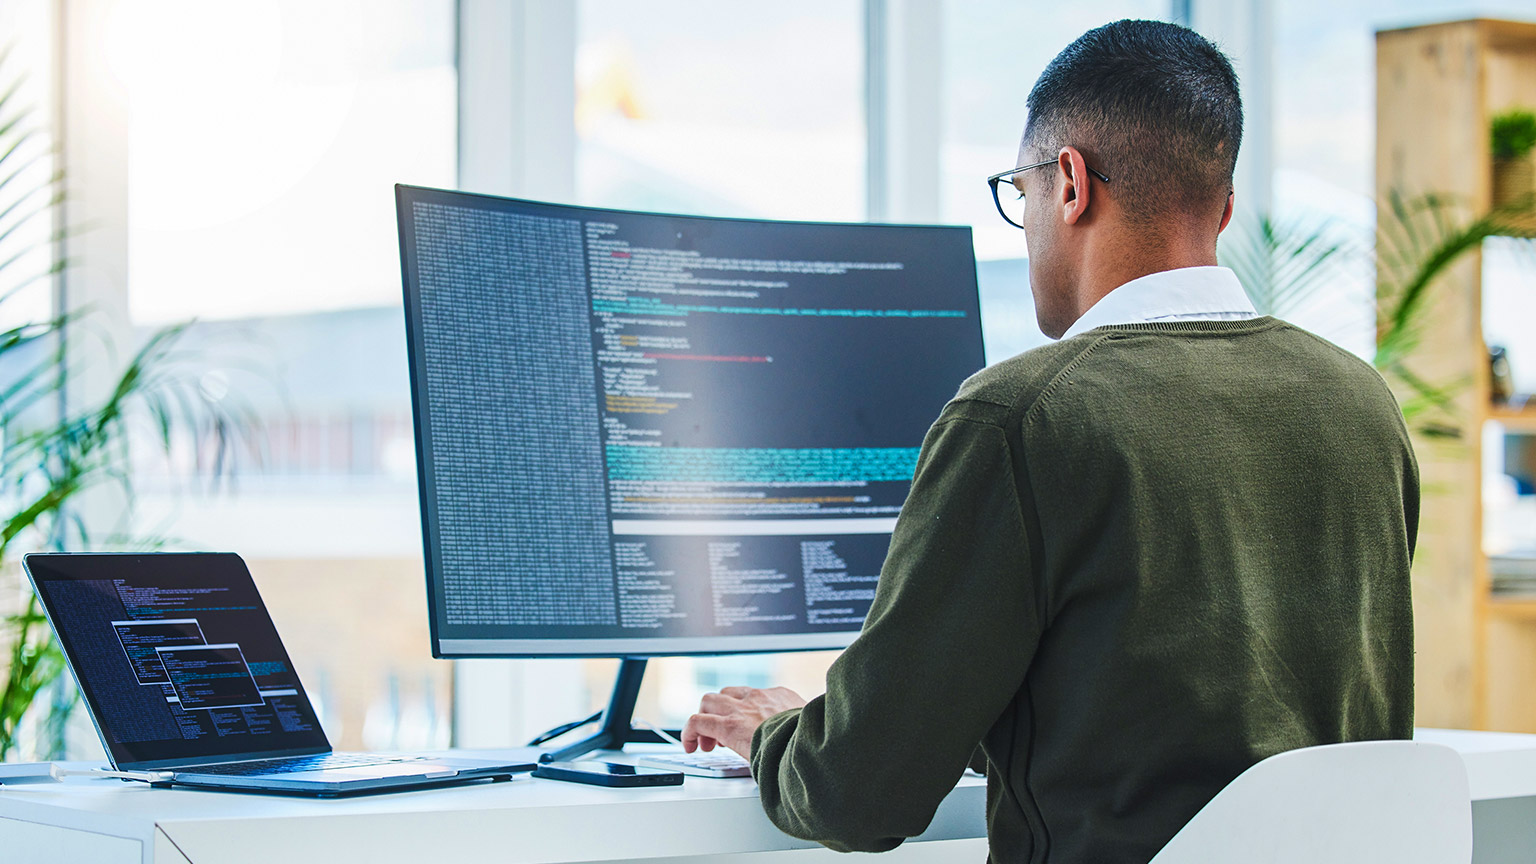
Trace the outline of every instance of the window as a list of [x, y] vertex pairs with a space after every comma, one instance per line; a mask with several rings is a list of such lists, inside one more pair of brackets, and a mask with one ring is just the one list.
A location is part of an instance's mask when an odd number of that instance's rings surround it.
[[694, 0], [658, 0], [641, 4], [610, 0], [583, 0], [578, 11], [577, 96], [577, 189], [580, 202], [609, 207], [779, 219], [856, 220], [864, 216], [865, 152], [863, 101], [862, 6], [853, 0], [785, 0], [770, 7]]
[[[170, 464], [146, 465], [139, 475], [138, 527], [188, 546], [245, 551], [304, 675], [330, 710], [326, 723], [342, 746], [413, 746], [442, 739], [447, 665], [428, 660], [414, 463], [391, 186], [398, 182], [450, 187], [457, 184], [455, 28], [467, 10], [493, 7], [442, 0], [105, 0], [109, 44], [70, 46], [105, 52], [122, 77], [130, 111], [127, 132], [127, 309], [138, 331], [197, 316], [184, 345], [206, 360], [204, 392], [248, 400], [264, 431], [225, 495], [181, 496], [201, 442], [189, 442]], [[786, 0], [768, 7], [694, 0], [583, 0], [544, 21], [575, 44], [575, 200], [601, 206], [779, 219], [854, 220], [866, 217], [865, 4], [859, 0]], [[943, 5], [943, 113], [927, 119], [942, 129], [939, 221], [975, 225], [987, 339], [994, 361], [1041, 341], [1030, 304], [1022, 233], [998, 221], [982, 178], [1014, 163], [1028, 85], [1059, 48], [1090, 27], [1121, 17], [1163, 17], [1168, 0], [1101, 0], [1048, 11], [1003, 0], [950, 0]], [[830, 654], [654, 663], [642, 717], [672, 723], [693, 708], [699, 691], [733, 681], [779, 682], [815, 693]], [[586, 666], [588, 702], [601, 703], [611, 682], [611, 663]], [[518, 727], [515, 705], [475, 712], [487, 726]], [[553, 70], [532, 68], [517, 87], [532, 88]], [[494, 104], [466, 106], [467, 112], [508, 110]]]
[[132, 6], [120, 32], [129, 88], [130, 308], [135, 323], [262, 317], [348, 308], [398, 305], [399, 287], [392, 185], [398, 182], [453, 185], [456, 137], [452, 4], [441, 0], [210, 3], [161, 0]]
[[455, 4], [450, 0], [295, 0], [206, 3], [195, 0], [115, 3], [106, 39], [127, 96], [128, 309], [140, 336], [169, 322], [199, 319], [182, 343], [204, 367], [200, 381], [205, 394], [241, 401], [260, 421], [259, 432], [226, 486], [214, 494], [187, 495], [187, 472], [205, 453], [208, 442], [191, 442], [168, 464], [142, 465], [135, 518], [138, 531], [170, 538], [170, 547], [232, 549], [245, 555], [293, 657], [323, 711], [326, 728], [339, 746], [421, 747], [447, 744], [448, 664], [429, 659], [392, 184], [454, 185], [456, 172]]
[[1043, 8], [1001, 0], [947, 0], [943, 16], [944, 109], [940, 167], [942, 222], [973, 225], [988, 361], [995, 362], [1049, 341], [1038, 329], [1030, 294], [1024, 233], [998, 217], [984, 178], [1015, 165], [1026, 114], [1026, 97], [1037, 76], [1062, 48], [1089, 29], [1122, 18], [1164, 18], [1170, 9], [1167, 0], [1105, 0]]
[[[0, 261], [6, 261], [0, 273], [0, 330], [20, 323], [47, 320], [52, 310], [52, 281], [43, 277], [53, 261], [48, 239], [53, 227], [44, 210], [50, 191], [50, 177], [57, 168], [49, 150], [54, 145], [48, 108], [53, 102], [53, 31], [50, 4], [44, 0], [24, 0], [0, 6], [0, 42], [8, 53], [0, 68], [0, 89], [18, 88], [9, 98], [3, 122], [23, 117], [8, 141], [21, 141], [16, 152], [7, 154], [4, 161], [6, 182], [0, 189], [0, 233]], [[12, 178], [8, 175], [20, 169], [21, 173]]]

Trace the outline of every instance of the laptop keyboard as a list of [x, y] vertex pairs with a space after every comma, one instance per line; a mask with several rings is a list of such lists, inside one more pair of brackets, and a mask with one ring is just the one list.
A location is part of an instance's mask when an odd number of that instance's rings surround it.
[[422, 761], [425, 757], [403, 756], [397, 757], [363, 753], [333, 753], [302, 757], [294, 757], [184, 768], [177, 773], [190, 773], [235, 776], [270, 775], [407, 762]]

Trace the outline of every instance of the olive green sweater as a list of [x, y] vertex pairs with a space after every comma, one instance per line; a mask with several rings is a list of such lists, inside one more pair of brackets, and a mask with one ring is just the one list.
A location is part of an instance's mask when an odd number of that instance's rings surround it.
[[1148, 860], [1220, 789], [1253, 763], [1286, 749], [1351, 740], [1411, 737], [1413, 662], [1409, 569], [1418, 522], [1418, 471], [1397, 405], [1379, 375], [1355, 356], [1274, 318], [1247, 321], [1159, 323], [1101, 328], [1015, 357], [969, 378], [929, 432], [863, 632], [828, 672], [826, 695], [768, 720], [754, 736], [752, 762], [766, 812], [783, 831], [843, 850], [886, 850], [923, 831], [980, 746], [986, 761], [990, 855], [995, 862], [1131, 862]]

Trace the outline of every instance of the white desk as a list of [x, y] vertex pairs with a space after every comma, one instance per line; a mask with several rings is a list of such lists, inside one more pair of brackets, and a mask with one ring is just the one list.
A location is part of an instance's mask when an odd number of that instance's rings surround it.
[[[71, 778], [61, 783], [0, 787], [0, 860], [7, 862], [89, 862], [93, 864], [249, 864], [361, 861], [377, 864], [439, 862], [599, 862], [638, 857], [660, 862], [804, 861], [822, 858], [850, 859], [780, 833], [764, 816], [752, 779], [688, 778], [683, 786], [652, 789], [611, 789], [524, 777], [512, 781], [344, 799], [312, 799], [151, 788], [115, 780]], [[928, 832], [888, 862], [985, 861], [985, 780], [967, 776], [941, 806]]]
[[1457, 750], [1465, 761], [1473, 804], [1474, 864], [1529, 864], [1536, 859], [1536, 735], [1452, 730], [1418, 729], [1415, 734], [1415, 740], [1444, 744]]
[[[380, 864], [495, 860], [501, 862], [600, 862], [642, 857], [654, 863], [851, 860], [782, 834], [763, 816], [753, 781], [691, 778], [681, 787], [657, 789], [609, 789], [525, 778], [516, 781], [351, 799], [325, 800], [157, 789], [117, 781], [73, 778], [63, 783], [0, 787], [0, 859], [9, 862], [90, 862], [94, 864], [232, 864], [368, 861]], [[1536, 736], [1420, 729], [1416, 738], [1455, 747], [1466, 761], [1474, 804], [1475, 862], [1489, 864], [1536, 859]], [[942, 804], [928, 832], [881, 862], [985, 861], [984, 780], [967, 777]]]

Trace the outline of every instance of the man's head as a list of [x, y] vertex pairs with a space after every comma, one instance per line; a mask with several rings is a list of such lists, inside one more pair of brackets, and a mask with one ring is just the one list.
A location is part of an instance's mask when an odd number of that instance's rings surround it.
[[[1229, 219], [1234, 169], [1242, 134], [1242, 112], [1237, 78], [1229, 61], [1214, 44], [1190, 30], [1167, 22], [1123, 20], [1089, 31], [1065, 48], [1046, 68], [1028, 96], [1028, 115], [1018, 165], [1057, 158], [1059, 164], [1016, 175], [1015, 184], [1028, 193], [1025, 215], [1032, 281], [1041, 328], [1050, 336], [1060, 335], [1083, 310], [1072, 305], [1087, 271], [1108, 262], [1138, 260], [1188, 267], [1191, 250], [1205, 250], [1213, 264], [1216, 236]], [[1108, 184], [1092, 178], [1089, 167], [1111, 178]]]

